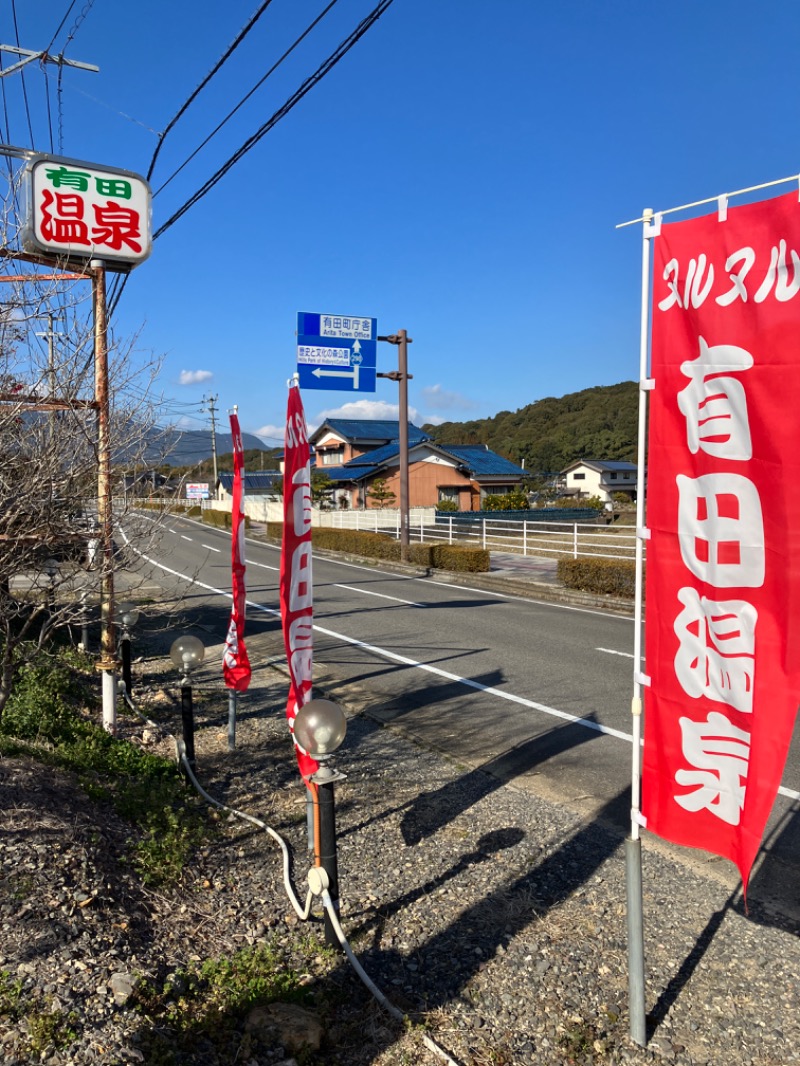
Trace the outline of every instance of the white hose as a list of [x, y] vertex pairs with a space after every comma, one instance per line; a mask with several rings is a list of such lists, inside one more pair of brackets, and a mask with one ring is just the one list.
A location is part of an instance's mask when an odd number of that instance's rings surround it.
[[230, 807], [215, 799], [202, 788], [193, 772], [186, 756], [185, 747], [183, 739], [176, 739], [176, 746], [179, 762], [186, 772], [197, 791], [207, 802], [218, 809], [228, 812], [264, 830], [277, 842], [281, 849], [283, 858], [283, 873], [284, 887], [288, 897], [298, 917], [304, 921], [308, 919], [313, 898], [313, 893], [309, 890], [306, 900], [305, 908], [301, 907], [291, 883], [290, 872], [290, 859], [287, 845], [281, 836], [274, 830], [260, 819]]
[[[410, 1022], [408, 1016], [392, 1004], [368, 975], [353, 952], [341, 927], [334, 902], [325, 886], [318, 893], [309, 888], [304, 909], [300, 905], [291, 882], [290, 873], [290, 859], [287, 845], [279, 834], [262, 820], [224, 804], [205, 791], [197, 779], [187, 759], [184, 740], [174, 737], [179, 766], [184, 770], [198, 793], [213, 807], [227, 812], [264, 830], [281, 848], [283, 859], [283, 872], [284, 888], [293, 907], [300, 920], [307, 921], [314, 896], [319, 894], [332, 926], [346, 957], [362, 982], [383, 1009], [396, 1020], [404, 1024]], [[421, 1039], [427, 1048], [450, 1066], [460, 1065], [426, 1033], [420, 1032]], [[142, 715], [135, 706], [126, 690], [123, 695], [130, 708], [150, 726], [171, 737], [164, 728]]]
[[[338, 919], [334, 902], [326, 888], [321, 891], [321, 898], [332, 926], [346, 956], [359, 977], [377, 1001], [392, 1017], [401, 1022], [405, 1023], [410, 1021], [407, 1015], [390, 1003], [386, 997], [375, 984], [363, 968], [351, 948], [345, 936]], [[460, 1066], [452, 1057], [424, 1033], [420, 1033], [422, 1039], [426, 1046], [450, 1066]]]

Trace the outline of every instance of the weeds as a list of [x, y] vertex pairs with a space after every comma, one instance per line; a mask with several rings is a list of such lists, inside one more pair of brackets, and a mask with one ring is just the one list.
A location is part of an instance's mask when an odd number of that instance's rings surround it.
[[301, 975], [291, 969], [282, 953], [268, 944], [242, 950], [228, 957], [214, 958], [192, 964], [189, 968], [172, 973], [160, 989], [154, 982], [142, 981], [134, 989], [133, 1004], [150, 1024], [142, 1034], [141, 1050], [147, 1054], [147, 1062], [159, 1066], [191, 1056], [210, 1042], [219, 1054], [246, 1058], [258, 1051], [258, 1035], [246, 1031], [245, 1022], [250, 1009], [277, 1001], [306, 1004], [312, 995], [300, 980]]
[[148, 885], [172, 883], [179, 878], [193, 847], [209, 836], [213, 824], [188, 801], [177, 767], [169, 760], [144, 752], [127, 742], [111, 736], [89, 719], [84, 707], [97, 701], [88, 660], [68, 648], [53, 654], [45, 654], [21, 667], [12, 693], [0, 720], [0, 751], [15, 755], [26, 754], [43, 762], [73, 772], [91, 800], [112, 805], [119, 815], [137, 825], [141, 834], [131, 840], [134, 866]]
[[59, 1010], [46, 1010], [44, 1000], [37, 993], [32, 993], [27, 999], [24, 995], [24, 982], [19, 979], [13, 979], [6, 971], [0, 971], [0, 1018], [12, 1024], [24, 1020], [28, 1035], [26, 1052], [41, 1055], [50, 1048], [57, 1050], [65, 1048], [77, 1038], [74, 1026], [78, 1021], [77, 1016], [72, 1013], [68, 1015]]

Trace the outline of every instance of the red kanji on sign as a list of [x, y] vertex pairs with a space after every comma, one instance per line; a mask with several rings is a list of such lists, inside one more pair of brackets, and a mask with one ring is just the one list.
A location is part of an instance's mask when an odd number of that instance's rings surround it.
[[139, 218], [138, 212], [123, 206], [110, 199], [105, 205], [94, 205], [94, 211], [97, 224], [91, 231], [96, 243], [101, 243], [116, 251], [122, 250], [123, 244], [135, 252], [141, 252]]
[[[47, 188], [42, 191], [42, 233], [46, 240], [58, 243], [90, 246], [91, 242], [88, 238], [88, 225], [83, 221], [84, 207], [82, 198], [75, 194], [51, 193]], [[49, 210], [55, 203], [55, 212]]]

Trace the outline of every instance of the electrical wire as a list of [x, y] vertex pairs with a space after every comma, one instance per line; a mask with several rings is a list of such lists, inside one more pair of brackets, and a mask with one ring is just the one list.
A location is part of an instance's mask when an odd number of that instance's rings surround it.
[[[22, 90], [24, 105], [30, 138], [30, 145], [32, 149], [35, 147], [33, 130], [25, 77], [25, 68], [21, 67], [20, 72]], [[16, 8], [16, 0], [11, 0], [12, 14], [14, 26], [16, 44], [19, 49], [21, 47]]]
[[211, 70], [184, 102], [161, 133], [146, 176], [149, 182], [162, 146], [166, 137], [199, 94], [212, 79], [244, 40], [270, 5], [273, 0], [264, 0], [259, 7], [240, 31]]
[[296, 91], [272, 117], [265, 123], [170, 217], [153, 235], [154, 242], [212, 189], [232, 167], [272, 129], [282, 118], [286, 116], [301, 99], [326, 76], [373, 25], [395, 0], [381, 0], [374, 9], [319, 67]]
[[64, 26], [75, 5], [78, 0], [72, 0], [68, 8], [45, 51], [50, 52], [52, 49], [56, 39]]
[[331, 0], [319, 15], [254, 85], [248, 92], [184, 161], [159, 187], [153, 194], [155, 198], [181, 172], [227, 123], [281, 65], [313, 30], [339, 0]]

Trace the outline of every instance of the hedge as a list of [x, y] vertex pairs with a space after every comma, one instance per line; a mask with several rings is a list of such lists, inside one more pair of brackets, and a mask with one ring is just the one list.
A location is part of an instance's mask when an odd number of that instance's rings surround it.
[[[217, 528], [224, 529], [231, 529], [232, 521], [232, 517], [231, 512], [212, 509], [207, 509], [202, 512], [202, 519], [204, 523], [212, 525]], [[246, 529], [250, 529], [250, 517], [244, 516]]]
[[[364, 531], [318, 527], [312, 530], [313, 547], [389, 561], [401, 561], [401, 545], [397, 539], [389, 535]], [[489, 572], [489, 552], [483, 549], [445, 544], [416, 543], [408, 545], [407, 562], [421, 566], [463, 572]], [[267, 533], [270, 538], [281, 539], [283, 527], [281, 523], [267, 523]]]
[[557, 575], [566, 587], [592, 593], [607, 594], [628, 598], [633, 598], [635, 594], [635, 566], [633, 562], [611, 560], [597, 557], [584, 557], [576, 559], [559, 559], [557, 567]]

